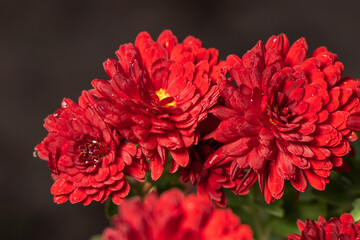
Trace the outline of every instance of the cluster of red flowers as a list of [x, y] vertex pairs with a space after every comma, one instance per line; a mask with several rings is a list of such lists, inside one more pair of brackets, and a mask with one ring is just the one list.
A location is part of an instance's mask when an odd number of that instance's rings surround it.
[[332, 240], [336, 239], [349, 240], [356, 240], [360, 239], [360, 222], [356, 223], [355, 224], [354, 219], [350, 214], [346, 213], [340, 216], [340, 218], [335, 217], [327, 221], [324, 217], [320, 216], [318, 222], [311, 220], [307, 219], [305, 223], [300, 220], [298, 220], [297, 224], [300, 231], [300, 235], [296, 234], [290, 234], [287, 236], [287, 240]]
[[119, 206], [119, 214], [112, 218], [112, 227], [105, 229], [102, 236], [103, 240], [114, 240], [118, 239], [127, 240], [163, 240], [167, 239], [182, 240], [253, 240], [252, 231], [248, 225], [240, 224], [239, 218], [228, 209], [217, 209], [205, 199], [195, 195], [190, 195], [185, 198], [180, 190], [175, 189], [163, 193], [159, 198], [154, 192], [147, 195], [142, 203], [139, 197], [135, 197], [125, 201]]
[[142, 182], [146, 171], [150, 171], [153, 180], [159, 179], [167, 162], [168, 154], [172, 157], [170, 172], [174, 173], [179, 169], [181, 179], [197, 185], [198, 194], [204, 196], [222, 206], [226, 205], [224, 187], [238, 194], [246, 194], [254, 183], [258, 182], [267, 202], [271, 202], [282, 197], [287, 179], [297, 191], [303, 192], [309, 184], [316, 189], [324, 190], [332, 170], [344, 170], [347, 166], [342, 157], [351, 151], [349, 142], [356, 140], [356, 136], [351, 130], [359, 130], [359, 85], [353, 78], [342, 78], [343, 66], [335, 55], [322, 46], [307, 57], [307, 43], [303, 38], [290, 45], [285, 35], [273, 36], [264, 44], [260, 41], [241, 58], [234, 55], [228, 56], [226, 61], [219, 61], [217, 49], [204, 49], [199, 39], [189, 36], [181, 44], [170, 31], [165, 30], [155, 42], [146, 31], [139, 34], [134, 44], [121, 45], [116, 54], [118, 59], [108, 59], [103, 65], [110, 80], [92, 80], [93, 90], [83, 92], [78, 104], [64, 98], [61, 108], [47, 118], [44, 125], [50, 134], [36, 147], [39, 157], [47, 161], [55, 182], [51, 189], [55, 202], [62, 203], [68, 200], [73, 203], [80, 202], [86, 205], [93, 201], [102, 202], [110, 196], [117, 205], [128, 195], [129, 186], [125, 175]]
[[103, 202], [110, 194], [114, 203], [119, 204], [129, 192], [129, 185], [124, 176], [129, 176], [141, 181], [144, 177], [145, 171], [151, 171], [152, 178], [156, 180], [160, 177], [167, 162], [168, 152], [173, 158], [170, 171], [175, 172], [179, 166], [186, 167], [189, 162], [189, 148], [198, 144], [200, 132], [197, 128], [198, 124], [207, 117], [207, 111], [218, 102], [219, 92], [215, 83], [220, 73], [217, 49], [203, 49], [200, 41], [193, 37], [188, 37], [180, 44], [170, 31], [164, 31], [155, 42], [146, 32], [139, 34], [134, 44], [121, 45], [116, 54], [119, 60], [109, 59], [103, 64], [110, 81], [96, 79], [92, 82], [94, 89], [83, 93], [77, 104], [68, 99], [64, 99], [62, 107], [45, 120], [45, 128], [49, 131], [48, 135], [35, 149], [41, 159], [48, 161], [55, 182], [51, 189], [56, 203], [61, 203], [70, 199], [71, 203], [81, 202], [86, 205], [93, 200]]

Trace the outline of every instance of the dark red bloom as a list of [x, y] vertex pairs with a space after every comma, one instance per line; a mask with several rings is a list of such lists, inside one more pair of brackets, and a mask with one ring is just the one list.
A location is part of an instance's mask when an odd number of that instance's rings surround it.
[[285, 180], [289, 180], [297, 191], [303, 192], [307, 188], [307, 183], [319, 190], [323, 190], [328, 182], [330, 173], [332, 169], [344, 168], [342, 157], [350, 151], [349, 141], [356, 141], [356, 135], [346, 127], [346, 121], [349, 115], [359, 110], [359, 98], [355, 91], [355, 81], [351, 78], [341, 78], [343, 70], [343, 65], [337, 61], [337, 56], [323, 47], [319, 48], [307, 59], [307, 44], [304, 38], [299, 39], [290, 47], [286, 35], [272, 36], [265, 45], [261, 41], [251, 50], [246, 53], [241, 59], [233, 55], [228, 57], [227, 61], [230, 77], [222, 76], [218, 81], [218, 85], [221, 95], [225, 101], [225, 106], [216, 106], [211, 112], [222, 121], [217, 129], [208, 136], [224, 144], [206, 162], [205, 167], [211, 167], [231, 162], [231, 171], [233, 180], [246, 169], [248, 178], [258, 177], [260, 186], [268, 203], [283, 196]]
[[[233, 181], [231, 180], [230, 175], [230, 163], [222, 166], [218, 167], [209, 168], [205, 169], [204, 166], [206, 160], [218, 147], [220, 144], [212, 140], [208, 140], [206, 141], [202, 141], [197, 145], [190, 148], [190, 160], [188, 165], [184, 168], [180, 168], [179, 172], [181, 180], [184, 182], [191, 180], [192, 184], [197, 185], [197, 191], [198, 195], [206, 197], [210, 200], [214, 200], [216, 204], [222, 207], [226, 207], [226, 197], [224, 192], [224, 188], [230, 189], [236, 192], [236, 186], [239, 185], [243, 178], [243, 174], [239, 174], [237, 178]], [[236, 194], [247, 194], [249, 189], [246, 189], [242, 192], [238, 190]], [[251, 180], [256, 182], [256, 177]]]
[[103, 64], [110, 81], [100, 80], [94, 80], [93, 85], [96, 90], [105, 120], [116, 128], [131, 142], [138, 143], [143, 153], [150, 162], [151, 174], [154, 180], [159, 178], [167, 161], [168, 151], [173, 158], [171, 172], [175, 172], [179, 165], [186, 166], [189, 160], [188, 148], [198, 142], [199, 134], [195, 127], [207, 116], [207, 110], [215, 104], [219, 95], [217, 87], [213, 84], [219, 74], [218, 61], [218, 50], [202, 48], [200, 41], [193, 37], [187, 37], [183, 43], [179, 43], [174, 35], [169, 31], [164, 31], [159, 37], [157, 41], [153, 41], [148, 33], [144, 32], [139, 34], [134, 44], [130, 43], [121, 46], [116, 53], [118, 60], [110, 59]]
[[[350, 130], [360, 132], [360, 112], [356, 112], [352, 114], [351, 114], [348, 119], [346, 125]], [[355, 90], [358, 96], [360, 97], [360, 79], [357, 79], [356, 82]]]
[[287, 236], [287, 240], [332, 240], [336, 239], [349, 240], [356, 240], [360, 239], [360, 223], [355, 223], [353, 218], [350, 214], [346, 213], [340, 216], [340, 218], [335, 217], [327, 221], [324, 217], [320, 216], [318, 222], [311, 220], [307, 219], [305, 223], [299, 220], [298, 220], [297, 224], [300, 231], [300, 235], [292, 233]]
[[128, 183], [125, 178], [125, 174], [133, 177], [138, 180], [143, 181], [145, 173], [139, 160], [140, 152], [133, 143], [126, 143], [124, 138], [119, 135], [116, 131], [103, 121], [96, 109], [96, 103], [94, 98], [88, 93], [84, 91], [77, 104], [69, 99], [64, 99], [62, 103], [62, 107], [53, 114], [48, 116], [45, 120], [44, 126], [49, 132], [48, 136], [35, 148], [39, 157], [47, 161], [53, 177], [55, 181], [51, 188], [51, 192], [54, 196], [55, 203], [62, 203], [68, 200], [72, 203], [80, 202], [87, 205], [94, 201], [104, 202], [110, 194], [114, 203], [120, 204], [128, 193], [130, 188]]
[[119, 207], [119, 214], [112, 218], [112, 227], [105, 230], [102, 236], [104, 240], [128, 240], [165, 240], [169, 239], [176, 240], [252, 240], [252, 230], [248, 225], [240, 224], [239, 218], [227, 209], [215, 209], [214, 206], [205, 199], [195, 195], [184, 197], [181, 191], [174, 189], [164, 193], [159, 198], [155, 193], [151, 193], [146, 196], [143, 204], [138, 196], [123, 202]]

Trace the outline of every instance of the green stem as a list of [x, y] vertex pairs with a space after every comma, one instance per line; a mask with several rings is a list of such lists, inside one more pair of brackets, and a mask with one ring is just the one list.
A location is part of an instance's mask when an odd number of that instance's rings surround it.
[[254, 189], [250, 192], [248, 200], [249, 200], [249, 205], [253, 215], [253, 219], [254, 221], [257, 238], [258, 239], [265, 240], [269, 240], [269, 233], [264, 227], [263, 221], [260, 214], [260, 210], [255, 202], [256, 196]]

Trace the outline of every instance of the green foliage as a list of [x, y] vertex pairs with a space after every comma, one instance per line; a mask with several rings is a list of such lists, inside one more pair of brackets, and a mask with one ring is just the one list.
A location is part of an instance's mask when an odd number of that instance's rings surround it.
[[354, 218], [355, 221], [359, 221], [360, 219], [360, 198], [356, 199], [353, 203], [353, 207], [354, 207], [352, 211], [350, 212]]
[[115, 204], [113, 202], [110, 196], [106, 201], [105, 206], [105, 214], [108, 219], [110, 219], [110, 218], [118, 213], [118, 206]]
[[95, 235], [93, 236], [88, 240], [102, 240], [102, 235]]
[[151, 188], [150, 191], [156, 191], [159, 195], [163, 192], [168, 190], [172, 188], [178, 188], [182, 190], [186, 189], [185, 188], [185, 184], [180, 181], [179, 172], [177, 171], [178, 172], [172, 174], [169, 172], [171, 165], [172, 158], [169, 152], [168, 156], [168, 160], [166, 165], [160, 178], [156, 181], [152, 180], [151, 177], [150, 173], [146, 173], [145, 179], [145, 183], [152, 187]]
[[153, 181], [151, 178], [149, 173], [146, 174], [146, 182], [147, 182], [152, 185], [152, 189], [160, 194], [163, 192], [175, 187], [180, 189], [183, 190], [185, 189], [185, 185], [180, 181], [179, 173], [177, 172], [173, 174], [169, 173], [170, 166], [167, 166], [164, 170], [163, 174], [158, 181]]

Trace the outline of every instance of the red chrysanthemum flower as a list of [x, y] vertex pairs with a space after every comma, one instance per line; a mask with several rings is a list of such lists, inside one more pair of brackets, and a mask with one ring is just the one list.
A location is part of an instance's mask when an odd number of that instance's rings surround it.
[[[346, 124], [347, 128], [353, 131], [355, 131], [360, 132], [360, 112], [354, 112], [356, 113], [352, 113], [349, 117]], [[356, 82], [355, 90], [358, 96], [360, 97], [360, 79], [357, 79]]]
[[76, 203], [80, 202], [87, 205], [94, 201], [104, 202], [110, 194], [114, 203], [120, 204], [128, 193], [130, 188], [124, 174], [129, 175], [140, 181], [144, 179], [145, 172], [139, 158], [142, 154], [133, 143], [126, 143], [124, 138], [119, 135], [116, 131], [103, 121], [96, 109], [96, 103], [94, 98], [88, 93], [84, 91], [77, 104], [69, 99], [64, 99], [62, 103], [62, 107], [45, 119], [44, 127], [48, 130], [49, 134], [35, 149], [39, 157], [47, 161], [53, 177], [55, 181], [51, 188], [51, 192], [54, 196], [55, 203], [62, 203], [68, 200], [72, 203]]
[[168, 151], [173, 158], [171, 172], [175, 172], [179, 165], [186, 166], [189, 160], [188, 148], [197, 143], [199, 136], [196, 126], [207, 116], [207, 110], [216, 103], [219, 94], [217, 88], [213, 83], [219, 74], [218, 59], [218, 50], [202, 48], [200, 41], [193, 37], [187, 37], [183, 43], [178, 43], [176, 38], [168, 29], [160, 35], [157, 41], [153, 41], [148, 33], [144, 32], [139, 34], [134, 44], [121, 45], [116, 54], [119, 60], [109, 59], [104, 64], [104, 68], [111, 81], [99, 80], [94, 80], [93, 85], [96, 90], [103, 113], [107, 122], [116, 127], [131, 142], [138, 143], [143, 153], [150, 162], [151, 176], [155, 181], [159, 178], [167, 161]]
[[138, 196], [124, 202], [119, 207], [119, 214], [112, 218], [112, 227], [105, 230], [102, 236], [104, 240], [113, 240], [120, 239], [125, 240], [129, 239], [134, 240], [163, 240], [167, 239], [178, 240], [247, 240], [252, 239], [252, 230], [248, 225], [240, 224], [239, 218], [228, 209], [215, 209], [214, 206], [205, 199], [194, 195], [184, 197], [181, 191], [174, 189], [164, 193], [158, 198], [155, 193], [148, 194], [145, 199], [143, 204]]
[[261, 41], [251, 50], [246, 53], [241, 59], [233, 55], [228, 57], [227, 61], [230, 77], [222, 76], [218, 81], [218, 85], [221, 95], [225, 101], [225, 106], [216, 106], [212, 112], [222, 121], [217, 129], [208, 136], [224, 144], [207, 161], [205, 166], [209, 167], [231, 162], [231, 170], [233, 179], [242, 171], [247, 171], [246, 177], [253, 178], [257, 175], [261, 189], [264, 193], [267, 202], [281, 198], [284, 191], [284, 181], [289, 180], [297, 191], [303, 192], [306, 188], [308, 183], [316, 189], [323, 190], [328, 182], [331, 170], [344, 166], [342, 157], [350, 151], [349, 141], [355, 141], [357, 136], [346, 127], [346, 121], [349, 115], [359, 110], [359, 98], [355, 92], [355, 81], [351, 78], [341, 78], [343, 70], [343, 65], [337, 61], [337, 56], [323, 47], [319, 48], [307, 59], [307, 43], [302, 37], [290, 47], [286, 35], [272, 36], [265, 45]]
[[360, 239], [360, 223], [355, 223], [353, 218], [350, 214], [346, 213], [337, 218], [331, 218], [328, 222], [324, 217], [320, 216], [318, 222], [311, 220], [307, 219], [305, 223], [300, 220], [298, 220], [297, 224], [300, 231], [300, 235], [292, 233], [287, 236], [287, 240], [332, 240], [336, 239], [349, 240], [356, 240]]
[[[242, 185], [241, 182], [244, 179], [243, 174], [239, 174], [233, 182], [230, 177], [230, 163], [217, 167], [209, 168], [205, 169], [204, 166], [206, 160], [218, 147], [220, 144], [212, 140], [208, 140], [206, 141], [200, 141], [198, 145], [191, 147], [189, 151], [190, 153], [190, 160], [188, 165], [184, 168], [180, 168], [179, 173], [180, 177], [183, 182], [187, 182], [191, 179], [192, 184], [197, 185], [197, 191], [198, 195], [203, 196], [209, 199], [209, 201], [214, 200], [218, 206], [225, 207], [226, 205], [226, 198], [224, 188], [230, 189], [237, 192], [237, 194], [248, 194], [248, 189], [243, 190], [245, 191], [237, 190], [236, 191], [236, 187]], [[256, 182], [256, 177], [251, 180]]]

